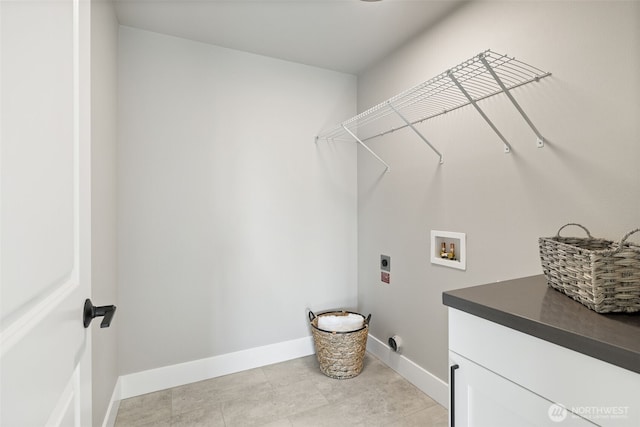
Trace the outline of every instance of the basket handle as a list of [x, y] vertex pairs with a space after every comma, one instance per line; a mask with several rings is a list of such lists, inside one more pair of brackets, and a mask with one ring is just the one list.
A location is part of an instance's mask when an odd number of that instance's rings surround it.
[[365, 322], [364, 320], [365, 325], [369, 325], [371, 317], [371, 314], [369, 314], [365, 320]]
[[640, 231], [640, 227], [636, 229], [631, 231], [624, 235], [623, 237], [618, 244], [618, 247], [611, 253], [616, 253], [620, 251], [622, 249], [623, 245], [626, 241], [631, 235], [639, 231]]
[[312, 320], [316, 318], [316, 316], [310, 309], [308, 313], [309, 321], [311, 321], [309, 322], [314, 321]]
[[566, 224], [559, 229], [556, 235], [556, 237], [560, 237], [560, 233], [564, 228], [568, 226], [573, 225], [577, 226], [583, 229], [587, 234], [589, 238], [593, 238], [590, 233], [588, 229], [580, 224], [576, 223], [569, 223], [567, 224]]

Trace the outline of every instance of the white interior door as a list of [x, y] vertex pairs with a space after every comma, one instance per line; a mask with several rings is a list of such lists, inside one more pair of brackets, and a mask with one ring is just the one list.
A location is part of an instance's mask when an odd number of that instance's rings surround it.
[[82, 316], [84, 300], [90, 296], [90, 220], [89, 61], [89, 21], [90, 4], [88, 0], [0, 0], [0, 133], [0, 260], [0, 425], [12, 427], [54, 425], [91, 425], [90, 330], [83, 327]]

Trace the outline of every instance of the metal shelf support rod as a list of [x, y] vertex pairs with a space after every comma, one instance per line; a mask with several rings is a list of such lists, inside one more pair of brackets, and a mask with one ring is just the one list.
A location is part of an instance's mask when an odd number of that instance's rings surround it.
[[341, 124], [341, 127], [349, 134], [362, 146], [386, 167], [385, 172], [390, 170], [390, 166], [376, 154], [353, 133], [343, 124]]
[[444, 163], [443, 156], [414, 126], [414, 125], [403, 116], [389, 101], [387, 104], [406, 124], [408, 126], [439, 156], [439, 163], [442, 164]]
[[447, 74], [454, 83], [463, 94], [475, 108], [478, 112], [494, 131], [500, 138], [504, 144], [504, 152], [509, 154], [511, 150], [511, 146], [509, 143], [493, 123], [477, 104], [476, 102], [469, 94], [454, 76], [452, 71], [450, 69]]
[[544, 146], [544, 138], [534, 125], [507, 88], [502, 81], [489, 64], [484, 55], [480, 55], [479, 59], [483, 63], [485, 67], [495, 80], [502, 90], [507, 96], [524, 119], [533, 131], [537, 137], [537, 147], [540, 148]]

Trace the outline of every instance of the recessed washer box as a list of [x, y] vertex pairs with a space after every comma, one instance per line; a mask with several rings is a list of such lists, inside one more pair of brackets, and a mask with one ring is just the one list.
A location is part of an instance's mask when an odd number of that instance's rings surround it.
[[[431, 263], [457, 269], [466, 270], [466, 233], [445, 231], [431, 230], [431, 240], [430, 249]], [[441, 250], [443, 242], [445, 245], [447, 257], [441, 257]], [[449, 257], [452, 243], [454, 246], [454, 257]]]

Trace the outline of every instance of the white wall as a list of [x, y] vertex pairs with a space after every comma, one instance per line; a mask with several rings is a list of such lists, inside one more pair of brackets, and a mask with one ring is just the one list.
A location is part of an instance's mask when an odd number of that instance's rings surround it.
[[124, 325], [119, 334], [120, 374], [126, 374], [309, 336], [305, 307], [318, 309], [356, 306], [356, 150], [353, 144], [314, 143], [314, 135], [325, 126], [355, 113], [356, 79], [352, 76], [124, 27], [119, 32], [119, 97], [118, 196], [119, 322]]
[[[471, 106], [443, 116], [418, 126], [444, 154], [446, 164], [438, 165], [438, 157], [410, 131], [400, 131], [372, 142], [371, 147], [391, 165], [392, 171], [382, 176], [383, 167], [364, 150], [358, 152], [358, 215], [359, 279], [358, 302], [362, 311], [373, 313], [371, 333], [385, 342], [394, 333], [404, 338], [404, 355], [441, 379], [447, 379], [447, 322], [441, 294], [446, 290], [541, 273], [536, 238], [554, 235], [560, 226], [568, 222], [582, 222], [595, 236], [617, 239], [640, 224], [640, 124], [640, 2], [471, 2], [457, 11], [441, 23], [360, 76], [358, 84], [358, 110], [364, 110], [489, 48], [512, 56], [554, 73], [551, 77], [515, 90], [513, 94], [548, 141], [544, 148], [536, 148], [534, 134], [502, 95], [480, 103], [514, 147], [512, 154], [503, 154], [500, 140]], [[467, 271], [462, 271], [429, 264], [429, 234], [431, 229], [467, 232]], [[379, 254], [392, 255], [391, 285], [380, 284]]]
[[[118, 304], [117, 297], [116, 212], [116, 184], [117, 94], [117, 46], [118, 24], [112, 2], [107, 0], [93, 0], [91, 7], [91, 82], [92, 200], [92, 302], [97, 305]], [[93, 411], [93, 424], [97, 426], [102, 424], [119, 374], [117, 363], [117, 334], [121, 324], [120, 312], [118, 310], [109, 329], [93, 329], [92, 339]]]

